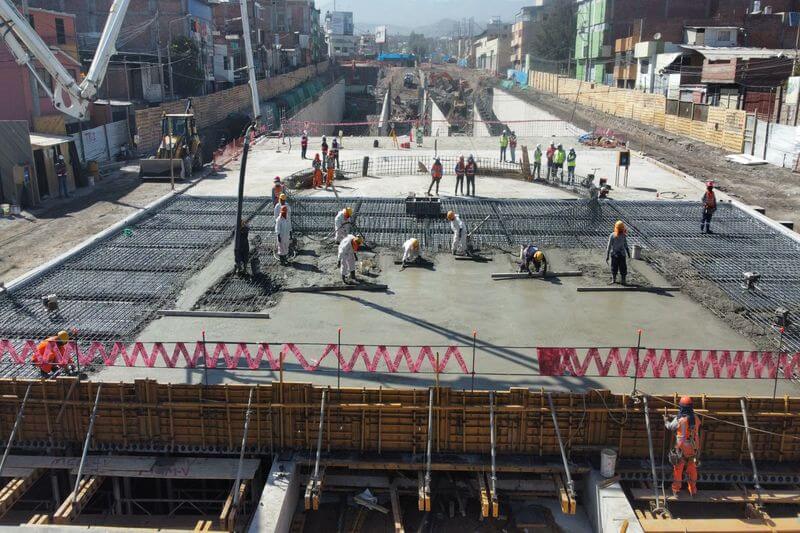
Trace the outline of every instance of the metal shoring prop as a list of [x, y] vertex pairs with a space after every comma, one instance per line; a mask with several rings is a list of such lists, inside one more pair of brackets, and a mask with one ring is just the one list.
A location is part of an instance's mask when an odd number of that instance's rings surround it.
[[251, 408], [253, 395], [253, 388], [251, 388], [249, 392], [248, 402], [245, 414], [245, 416], [240, 454], [237, 467], [237, 473], [234, 485], [233, 486], [233, 513], [235, 513], [239, 503], [239, 488], [241, 483], [242, 469], [248, 432], [249, 425], [252, 412]]
[[432, 387], [429, 391], [428, 426], [427, 436], [426, 457], [426, 466], [422, 493], [425, 503], [425, 510], [430, 512], [430, 504], [431, 466], [432, 438], [433, 426], [433, 410], [434, 390]]
[[497, 480], [496, 473], [496, 433], [494, 407], [494, 391], [490, 391], [489, 397], [490, 401], [490, 428], [491, 458], [491, 471], [489, 481], [490, 488], [491, 513], [493, 517], [498, 517], [498, 501], [496, 489], [496, 484]]
[[318, 511], [319, 503], [319, 497], [321, 489], [320, 478], [319, 474], [320, 468], [322, 442], [324, 427], [324, 420], [327, 389], [323, 389], [320, 406], [320, 417], [317, 440], [317, 447], [314, 470], [312, 476], [306, 489], [305, 498], [305, 506], [306, 510], [313, 509]]
[[7, 459], [14, 441], [20, 423], [24, 417], [24, 409], [33, 383], [30, 383], [26, 389], [26, 391], [19, 409], [7, 443], [6, 448], [3, 454], [2, 460], [0, 460], [0, 475], [1, 475], [7, 461]]
[[80, 462], [73, 491], [68, 497], [70, 498], [73, 504], [71, 512], [77, 514], [75, 510], [76, 508], [74, 504], [77, 498], [84, 467], [88, 452], [89, 444], [92, 436], [98, 408], [100, 401], [100, 397], [102, 386], [101, 382], [98, 386], [95, 400], [90, 418], [89, 425], [86, 435]]
[[655, 500], [655, 507], [651, 510], [654, 512], [662, 512], [666, 511], [665, 507], [660, 505], [660, 500], [658, 490], [658, 482], [655, 464], [655, 460], [649, 413], [648, 397], [643, 394], [642, 398], [644, 406], [643, 412], [644, 411], [648, 442], [652, 481]]
[[567, 459], [559, 427], [551, 393], [548, 391], [547, 396], [552, 418], [553, 419], [556, 435], [558, 440], [564, 468], [567, 479], [567, 490], [571, 499], [575, 499], [574, 485], [569, 468]]
[[755, 456], [754, 454], [752, 440], [747, 414], [746, 403], [744, 398], [740, 398], [741, 411], [746, 434], [748, 448], [753, 472], [754, 485], [757, 492], [758, 505], [760, 506], [762, 502], [761, 495], [761, 489]]

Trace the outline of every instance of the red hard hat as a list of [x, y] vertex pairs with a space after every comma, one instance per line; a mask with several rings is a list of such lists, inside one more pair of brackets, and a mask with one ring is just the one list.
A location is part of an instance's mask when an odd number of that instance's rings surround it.
[[708, 181], [707, 183], [706, 181], [706, 186], [709, 187], [714, 187], [715, 185], [713, 181]]
[[682, 396], [680, 400], [679, 405], [682, 406], [692, 406], [693, 404], [692, 398], [688, 396]]
[[275, 184], [280, 182], [280, 178], [281, 177], [277, 176], [274, 179]]

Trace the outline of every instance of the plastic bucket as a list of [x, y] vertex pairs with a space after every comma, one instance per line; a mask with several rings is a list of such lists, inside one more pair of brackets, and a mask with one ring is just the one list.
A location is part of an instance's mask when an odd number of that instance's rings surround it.
[[642, 247], [639, 245], [633, 245], [632, 248], [632, 258], [636, 260], [641, 260], [642, 256]]
[[611, 449], [603, 449], [601, 452], [601, 473], [604, 477], [609, 478], [613, 477], [615, 473], [615, 469], [617, 456], [617, 452]]

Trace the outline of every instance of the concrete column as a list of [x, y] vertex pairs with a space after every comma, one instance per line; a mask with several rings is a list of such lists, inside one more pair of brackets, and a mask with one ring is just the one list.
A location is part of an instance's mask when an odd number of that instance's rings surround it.
[[299, 475], [296, 471], [296, 463], [292, 461], [274, 461], [257, 506], [253, 513], [253, 517], [248, 529], [249, 533], [271, 532], [280, 533], [285, 533], [289, 531], [299, 495]]
[[609, 480], [602, 476], [598, 470], [592, 470], [584, 479], [584, 488], [586, 512], [590, 519], [594, 531], [601, 533], [619, 533], [624, 522], [628, 522], [627, 533], [643, 533], [641, 526], [630, 503], [618, 481], [606, 486], [602, 486]]

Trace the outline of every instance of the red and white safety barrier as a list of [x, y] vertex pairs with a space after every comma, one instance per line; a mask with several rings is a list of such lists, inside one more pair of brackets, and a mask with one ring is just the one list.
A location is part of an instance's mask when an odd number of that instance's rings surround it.
[[[333, 354], [339, 361], [341, 369], [346, 372], [356, 370], [357, 363], [363, 360], [365, 372], [387, 371], [393, 373], [404, 371], [403, 362], [409, 372], [418, 373], [426, 362], [430, 364], [430, 371], [444, 372], [451, 360], [455, 361], [462, 373], [469, 373], [458, 346], [449, 346], [437, 364], [433, 348], [429, 346], [421, 347], [416, 357], [412, 356], [410, 346], [398, 346], [393, 357], [387, 346], [377, 346], [372, 358], [365, 345], [355, 345], [349, 360], [343, 356], [337, 344], [313, 347], [322, 349], [320, 356], [314, 359], [307, 358], [296, 343], [281, 344], [277, 356], [268, 343], [259, 343], [255, 345], [202, 342], [188, 343], [180, 342], [174, 343], [171, 354], [162, 342], [128, 344], [120, 342], [109, 343], [93, 342], [83, 350], [74, 342], [68, 342], [62, 353], [56, 342], [52, 340], [47, 345], [42, 359], [63, 365], [75, 360], [84, 366], [101, 360], [105, 366], [116, 366], [120, 363], [128, 367], [142, 366], [150, 368], [161, 362], [168, 368], [196, 368], [201, 359], [204, 367], [212, 369], [221, 368], [223, 362], [226, 369], [238, 369], [243, 358], [249, 370], [259, 369], [265, 361], [271, 370], [280, 370], [283, 361], [292, 355], [305, 371], [315, 371], [329, 355]], [[19, 364], [32, 363], [38, 343], [32, 340], [25, 340], [18, 349], [10, 340], [0, 340], [0, 362], [8, 355], [13, 363]], [[386, 368], [379, 368], [382, 361]]]
[[775, 378], [780, 367], [781, 377], [788, 378], [800, 374], [800, 353], [781, 353], [750, 351], [663, 349], [640, 349], [637, 363], [637, 348], [628, 348], [623, 358], [620, 348], [611, 348], [604, 354], [597, 348], [581, 349], [581, 353], [576, 348], [538, 348], [537, 352], [540, 374], [552, 376], [592, 376], [633, 377], [633, 371], [641, 378], [649, 377], [734, 379], [739, 378]]

